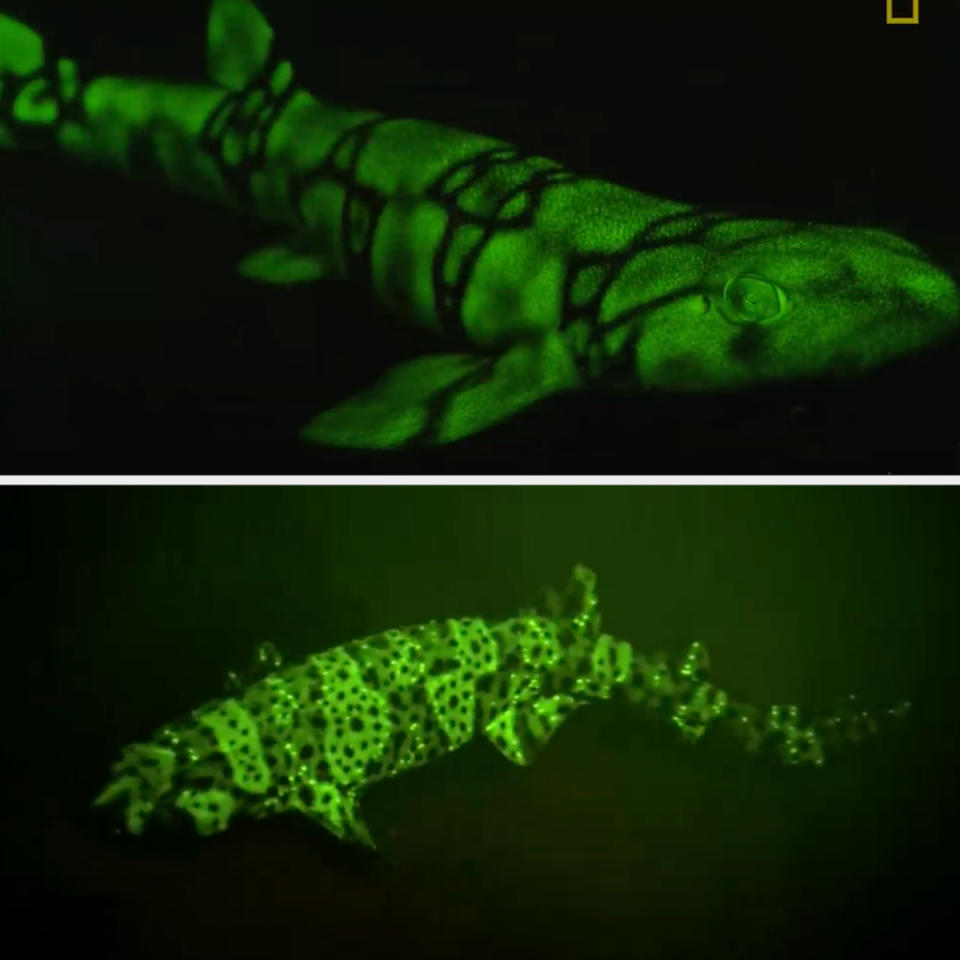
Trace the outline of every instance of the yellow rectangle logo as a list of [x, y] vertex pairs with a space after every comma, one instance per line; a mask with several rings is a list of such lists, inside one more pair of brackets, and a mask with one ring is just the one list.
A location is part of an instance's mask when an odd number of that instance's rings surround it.
[[886, 22], [889, 24], [919, 24], [919, 0], [912, 0], [912, 15], [908, 17], [895, 17], [893, 14], [893, 0], [886, 0]]

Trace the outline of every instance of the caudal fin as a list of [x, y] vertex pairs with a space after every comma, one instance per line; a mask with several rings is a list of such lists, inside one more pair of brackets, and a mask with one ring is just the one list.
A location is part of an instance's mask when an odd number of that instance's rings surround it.
[[8, 16], [0, 14], [0, 147], [17, 147], [16, 128], [20, 123], [30, 122], [38, 111], [44, 111], [41, 94], [48, 81], [40, 75], [45, 62], [44, 43], [42, 37], [30, 27]]

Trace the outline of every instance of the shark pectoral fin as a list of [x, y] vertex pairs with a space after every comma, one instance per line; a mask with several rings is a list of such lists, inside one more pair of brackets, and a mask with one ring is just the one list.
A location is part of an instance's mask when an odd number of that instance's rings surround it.
[[267, 246], [248, 255], [238, 264], [237, 269], [240, 274], [248, 279], [276, 284], [288, 284], [314, 281], [326, 276], [328, 272], [319, 253], [301, 246], [295, 241]]
[[546, 745], [569, 714], [584, 704], [584, 701], [567, 694], [559, 694], [549, 697], [539, 697], [508, 708], [496, 714], [485, 726], [484, 733], [493, 745], [508, 759], [519, 765], [528, 765]]
[[207, 67], [210, 78], [218, 84], [234, 91], [241, 91], [265, 65], [269, 57], [273, 40], [273, 31], [264, 17], [251, 0], [214, 0], [211, 6], [208, 24]]
[[449, 355], [441, 354], [421, 357], [394, 367], [370, 388], [319, 415], [300, 432], [306, 441], [333, 446], [367, 448], [384, 448], [397, 447], [425, 436], [430, 427], [435, 405], [449, 403], [449, 396], [484, 374], [487, 368], [493, 365], [493, 358], [475, 358], [468, 355]]
[[295, 790], [291, 797], [291, 806], [319, 823], [341, 840], [361, 845], [371, 850], [376, 850], [376, 846], [369, 829], [359, 810], [359, 800], [356, 792], [351, 790], [342, 790], [327, 781]]
[[581, 380], [575, 364], [559, 335], [551, 334], [536, 341], [518, 343], [498, 357], [441, 354], [421, 357], [393, 368], [368, 390], [319, 415], [301, 433], [304, 439], [324, 445], [369, 448], [389, 448], [414, 443], [434, 444], [454, 441], [484, 429], [508, 417], [541, 398], [577, 386]]

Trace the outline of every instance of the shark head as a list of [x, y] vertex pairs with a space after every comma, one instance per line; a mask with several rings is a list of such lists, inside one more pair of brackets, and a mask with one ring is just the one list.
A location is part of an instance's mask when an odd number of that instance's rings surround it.
[[202, 754], [190, 743], [189, 730], [167, 726], [150, 741], [131, 744], [124, 748], [120, 758], [112, 767], [110, 781], [92, 802], [93, 808], [99, 808], [121, 821], [126, 832], [139, 836], [152, 824], [167, 826], [192, 819], [196, 832], [202, 836], [225, 830], [230, 818], [242, 805], [231, 788], [231, 777], [226, 758], [214, 750]]
[[760, 382], [815, 377], [856, 375], [933, 344], [955, 331], [960, 323], [960, 293], [951, 277], [932, 263], [917, 246], [882, 230], [791, 223], [786, 221], [719, 219], [705, 229], [697, 244], [680, 246], [674, 289], [639, 312], [632, 341], [634, 373], [643, 385], [673, 389], [716, 389], [744, 387]]

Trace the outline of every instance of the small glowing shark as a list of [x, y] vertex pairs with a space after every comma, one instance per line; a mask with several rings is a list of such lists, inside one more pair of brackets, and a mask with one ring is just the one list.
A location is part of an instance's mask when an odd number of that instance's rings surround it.
[[853, 375], [933, 343], [956, 328], [960, 316], [957, 284], [911, 243], [881, 230], [739, 217], [659, 198], [579, 174], [494, 138], [434, 123], [348, 108], [323, 101], [294, 83], [294, 67], [275, 51], [272, 28], [251, 0], [213, 0], [208, 23], [208, 85], [105, 76], [82, 77], [74, 60], [48, 57], [41, 36], [13, 18], [0, 15], [0, 147], [51, 147], [134, 174], [159, 176], [173, 187], [220, 202], [285, 228], [282, 240], [245, 258], [238, 267], [245, 277], [277, 284], [336, 277], [369, 284], [389, 311], [439, 335], [437, 344], [450, 349], [402, 362], [365, 390], [317, 416], [303, 431], [304, 439], [325, 445], [382, 448], [453, 441], [489, 427], [546, 396], [601, 383], [617, 389], [726, 390], [774, 380]]
[[878, 733], [878, 720], [902, 719], [911, 707], [909, 700], [872, 714], [850, 696], [840, 699], [832, 715], [801, 721], [798, 706], [780, 705], [762, 709], [736, 701], [707, 680], [709, 665], [706, 648], [697, 642], [674, 664], [660, 654], [648, 655], [600, 630], [595, 575], [585, 567], [577, 565], [563, 594], [547, 590], [540, 606], [499, 622], [469, 616], [388, 630], [314, 654], [303, 663], [286, 666], [271, 643], [259, 645], [246, 686], [235, 673], [227, 674], [231, 695], [211, 701], [157, 730], [148, 742], [129, 744], [112, 768], [110, 781], [92, 802], [122, 823], [127, 833], [140, 836], [150, 825], [186, 822], [202, 837], [226, 831], [233, 816], [257, 818], [297, 811], [344, 841], [375, 849], [375, 843], [359, 808], [360, 795], [369, 785], [427, 764], [482, 735], [513, 764], [526, 765], [543, 749], [570, 714], [588, 704], [618, 696], [668, 718], [684, 740], [695, 744], [713, 723], [726, 727], [751, 752], [776, 757], [784, 764], [823, 766], [828, 755]]

